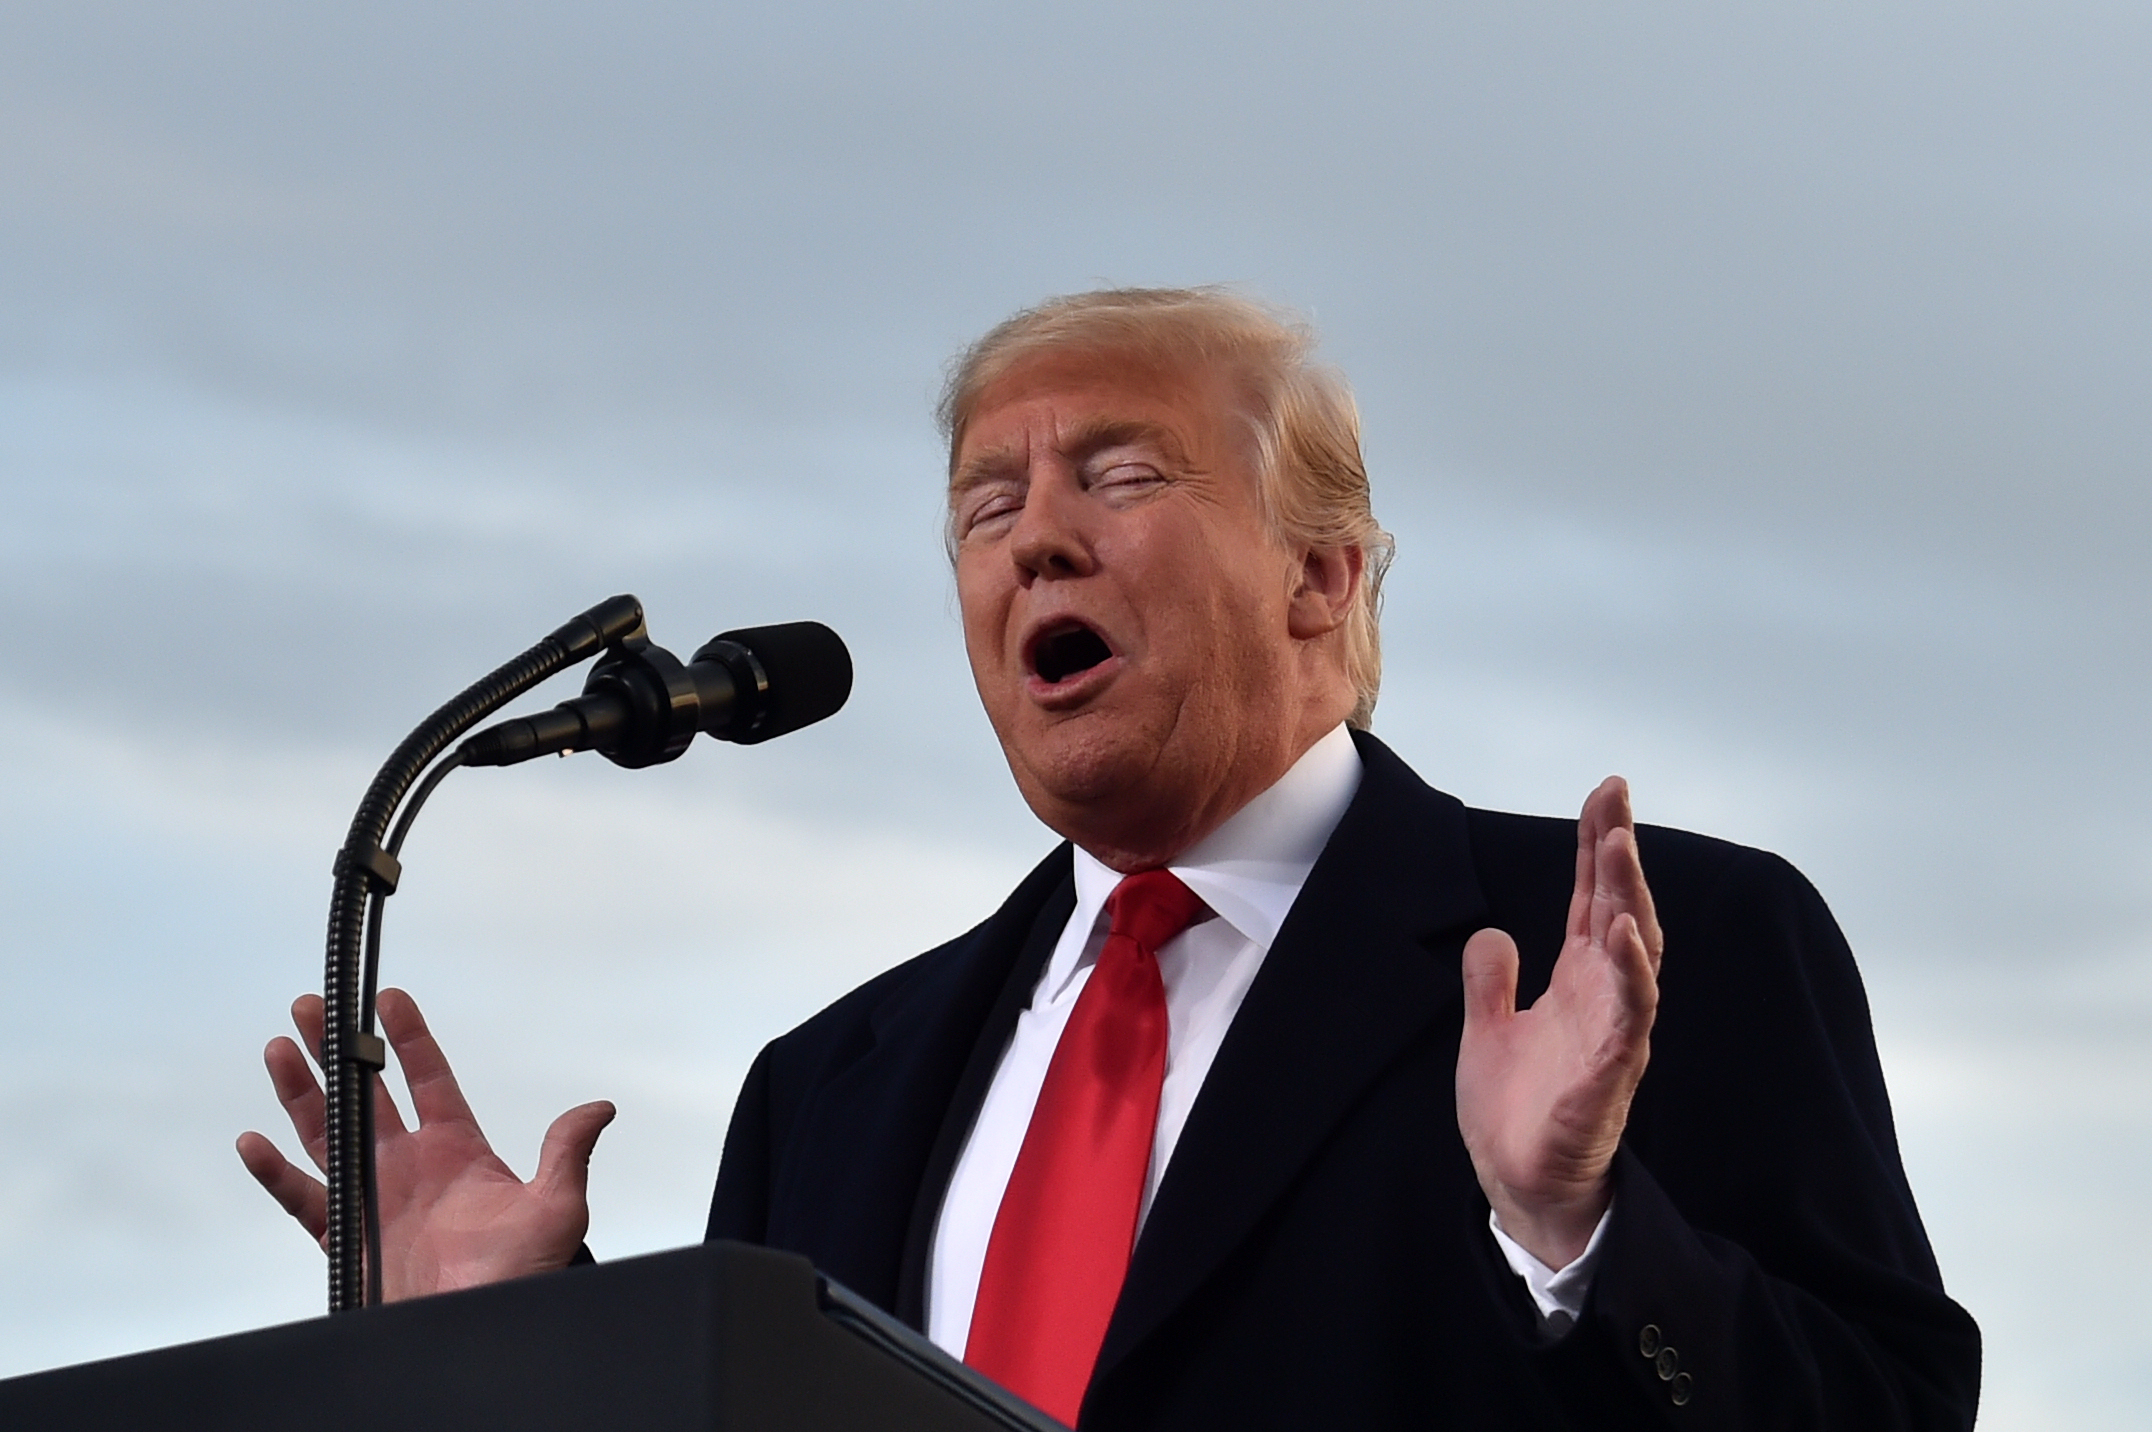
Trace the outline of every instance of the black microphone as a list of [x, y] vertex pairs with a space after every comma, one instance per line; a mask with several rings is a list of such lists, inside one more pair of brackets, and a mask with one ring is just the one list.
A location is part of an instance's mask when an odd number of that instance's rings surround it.
[[849, 696], [853, 674], [849, 653], [838, 634], [818, 622], [796, 622], [724, 632], [704, 645], [685, 664], [638, 632], [616, 643], [594, 667], [580, 696], [537, 715], [500, 722], [471, 736], [458, 748], [465, 765], [509, 765], [550, 753], [595, 749], [620, 766], [638, 768], [676, 760], [699, 732], [740, 744], [755, 744], [820, 721], [840, 709]]

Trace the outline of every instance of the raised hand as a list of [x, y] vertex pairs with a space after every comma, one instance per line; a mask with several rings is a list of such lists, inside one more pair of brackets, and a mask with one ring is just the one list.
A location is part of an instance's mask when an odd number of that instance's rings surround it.
[[[616, 1112], [604, 1101], [581, 1105], [556, 1118], [543, 1139], [537, 1171], [529, 1183], [522, 1182], [491, 1150], [413, 999], [391, 988], [380, 993], [377, 1012], [409, 1087], [419, 1127], [408, 1129], [383, 1082], [375, 1077], [376, 1157], [381, 1226], [383, 1298], [392, 1301], [561, 1268], [571, 1262], [588, 1225], [587, 1167], [596, 1139]], [[266, 1136], [251, 1131], [238, 1138], [238, 1153], [252, 1176], [320, 1243], [326, 1239], [326, 1188], [284, 1157]], [[318, 1168], [325, 1168], [324, 1096], [305, 1055], [291, 1039], [280, 1037], [269, 1044], [264, 1057], [276, 1092], [305, 1150]], [[293, 1019], [317, 1063], [321, 1054], [323, 1001], [309, 994], [293, 1003]]]
[[1576, 876], [1564, 943], [1546, 991], [1526, 1011], [1516, 1009], [1518, 955], [1514, 941], [1499, 929], [1476, 932], [1464, 949], [1465, 1019], [1457, 1072], [1458, 1123], [1479, 1180], [1505, 1232], [1551, 1268], [1562, 1268], [1581, 1254], [1611, 1198], [1609, 1171], [1637, 1085], [1648, 1060], [1663, 939], [1638, 857], [1626, 783], [1611, 776], [1587, 797], [1580, 820]]

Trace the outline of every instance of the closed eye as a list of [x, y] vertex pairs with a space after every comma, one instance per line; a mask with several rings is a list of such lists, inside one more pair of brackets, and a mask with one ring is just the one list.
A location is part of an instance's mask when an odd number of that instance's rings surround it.
[[1087, 484], [1089, 488], [1110, 498], [1139, 495], [1167, 482], [1165, 475], [1151, 464], [1139, 462], [1119, 462], [1095, 474]]
[[1009, 519], [1022, 510], [1023, 502], [1021, 495], [1010, 490], [982, 492], [964, 504], [959, 534], [966, 535]]

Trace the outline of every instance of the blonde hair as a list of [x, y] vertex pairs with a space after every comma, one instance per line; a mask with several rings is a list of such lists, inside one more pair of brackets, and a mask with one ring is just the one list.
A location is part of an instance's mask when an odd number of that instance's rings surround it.
[[1373, 517], [1355, 402], [1341, 372], [1313, 361], [1317, 338], [1306, 321], [1218, 286], [1183, 289], [1111, 289], [1054, 298], [1006, 319], [955, 359], [938, 408], [940, 427], [948, 442], [952, 477], [965, 429], [981, 393], [1014, 368], [1047, 352], [1125, 354], [1145, 366], [1167, 372], [1222, 370], [1236, 379], [1255, 450], [1260, 501], [1273, 534], [1285, 545], [1356, 549], [1364, 555], [1361, 579], [1342, 631], [1344, 667], [1357, 695], [1349, 725], [1368, 729], [1381, 683], [1379, 616], [1381, 583], [1394, 552], [1394, 541]]

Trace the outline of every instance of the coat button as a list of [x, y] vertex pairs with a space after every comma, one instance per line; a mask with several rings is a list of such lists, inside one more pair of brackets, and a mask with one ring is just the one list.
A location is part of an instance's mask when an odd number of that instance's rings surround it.
[[1672, 1403], [1677, 1406], [1684, 1406], [1690, 1401], [1693, 1394], [1693, 1380], [1690, 1374], [1683, 1372], [1672, 1379], [1669, 1390]]
[[1653, 1358], [1658, 1354], [1663, 1342], [1662, 1333], [1658, 1326], [1647, 1324], [1642, 1329], [1639, 1336], [1638, 1345], [1640, 1354], [1647, 1359]]
[[1679, 1367], [1679, 1358], [1677, 1350], [1671, 1346], [1663, 1346], [1659, 1351], [1654, 1361], [1655, 1370], [1660, 1381], [1671, 1381], [1677, 1374]]

